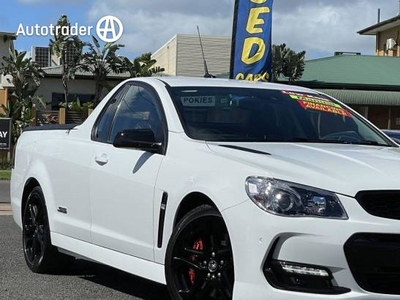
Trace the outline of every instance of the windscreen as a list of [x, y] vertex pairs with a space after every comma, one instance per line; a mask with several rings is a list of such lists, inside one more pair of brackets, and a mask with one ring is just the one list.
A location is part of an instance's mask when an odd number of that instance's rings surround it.
[[392, 146], [390, 142], [376, 130], [340, 103], [328, 97], [318, 94], [276, 90], [245, 88], [215, 87], [176, 87], [171, 89], [171, 95], [186, 133], [191, 139], [210, 141], [265, 142], [310, 142], [343, 143]]

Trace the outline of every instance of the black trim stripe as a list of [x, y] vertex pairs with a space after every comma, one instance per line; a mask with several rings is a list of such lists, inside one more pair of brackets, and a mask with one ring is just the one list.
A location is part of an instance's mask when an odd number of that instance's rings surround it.
[[38, 131], [57, 130], [71, 130], [75, 127], [79, 125], [77, 124], [48, 124], [50, 125], [36, 126], [30, 126], [23, 129], [24, 132], [33, 131]]
[[228, 148], [237, 150], [244, 151], [257, 154], [270, 155], [271, 155], [270, 153], [257, 150], [243, 147], [231, 145], [219, 145], [219, 146]]

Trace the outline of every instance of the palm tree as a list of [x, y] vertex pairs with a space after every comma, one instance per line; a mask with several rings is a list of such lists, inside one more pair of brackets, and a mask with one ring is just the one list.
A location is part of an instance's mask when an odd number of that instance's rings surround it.
[[304, 63], [306, 51], [302, 51], [298, 53], [286, 47], [286, 44], [279, 45], [273, 45], [272, 49], [273, 63], [273, 81], [277, 82], [282, 76], [288, 79], [289, 82], [294, 82], [292, 81], [299, 80], [302, 76], [304, 71], [305, 61]]
[[13, 121], [13, 140], [16, 141], [22, 131], [20, 130], [31, 122], [31, 114], [34, 100], [43, 106], [45, 106], [44, 102], [38, 97], [33, 97], [40, 85], [40, 77], [44, 76], [43, 70], [30, 58], [25, 58], [26, 51], [19, 52], [16, 50], [9, 49], [9, 57], [3, 56], [4, 63], [1, 63], [0, 74], [12, 76], [10, 81], [14, 85], [13, 92], [9, 94], [7, 104], [6, 106], [2, 105], [1, 107], [5, 113], [5, 116], [11, 118]]
[[149, 77], [153, 75], [154, 74], [159, 73], [165, 71], [165, 69], [159, 66], [155, 67], [153, 66], [155, 65], [157, 61], [156, 60], [151, 58], [152, 53], [145, 53], [138, 57], [137, 57], [132, 61], [125, 57], [125, 63], [127, 71], [130, 73], [130, 77]]
[[86, 72], [89, 72], [93, 74], [95, 82], [95, 92], [93, 102], [95, 108], [100, 101], [100, 99], [104, 86], [105, 88], [107, 76], [111, 73], [119, 73], [125, 70], [124, 58], [120, 56], [117, 56], [116, 52], [122, 47], [124, 47], [124, 45], [112, 43], [106, 43], [101, 50], [101, 48], [99, 43], [97, 39], [92, 36], [93, 44], [91, 42], [85, 45], [89, 47], [89, 51], [82, 54], [80, 62], [76, 67]]
[[[68, 96], [69, 92], [68, 87], [68, 81], [74, 78], [76, 69], [75, 67], [78, 63], [82, 52], [83, 47], [85, 44], [80, 40], [78, 36], [67, 35], [63, 34], [62, 27], [70, 27], [70, 23], [66, 15], [62, 15], [57, 22], [56, 27], [54, 27], [58, 30], [54, 32], [54, 40], [50, 38], [50, 45], [51, 53], [55, 55], [60, 58], [60, 62], [62, 66], [62, 82], [64, 89], [64, 102], [68, 108]], [[71, 58], [69, 54], [73, 53]]]

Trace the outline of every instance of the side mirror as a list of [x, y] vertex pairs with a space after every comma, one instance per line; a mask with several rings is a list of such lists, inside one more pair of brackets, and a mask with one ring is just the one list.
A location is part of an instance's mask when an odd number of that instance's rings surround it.
[[161, 143], [155, 141], [155, 137], [153, 131], [147, 128], [145, 129], [137, 129], [125, 130], [117, 134], [113, 142], [113, 146], [119, 148], [132, 148], [141, 150], [153, 153], [162, 153], [163, 148]]

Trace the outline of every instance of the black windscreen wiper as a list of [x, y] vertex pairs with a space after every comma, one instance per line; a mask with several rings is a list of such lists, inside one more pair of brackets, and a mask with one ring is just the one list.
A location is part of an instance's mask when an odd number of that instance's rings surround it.
[[315, 143], [323, 143], [344, 144], [348, 144], [365, 145], [378, 146], [389, 147], [393, 147], [392, 145], [388, 144], [384, 144], [369, 140], [353, 141], [348, 141], [333, 139], [335, 140], [325, 139], [313, 139], [297, 137], [281, 140], [283, 142], [294, 142]]
[[389, 144], [385, 144], [379, 143], [375, 141], [367, 140], [361, 140], [363, 141], [347, 142], [350, 144], [368, 145], [379, 146], [389, 147], [393, 147], [393, 146]]
[[329, 143], [346, 144], [365, 145], [378, 146], [389, 147], [393, 147], [392, 145], [388, 144], [382, 144], [375, 141], [368, 140], [354, 141], [335, 140], [320, 140], [317, 142], [322, 143]]

